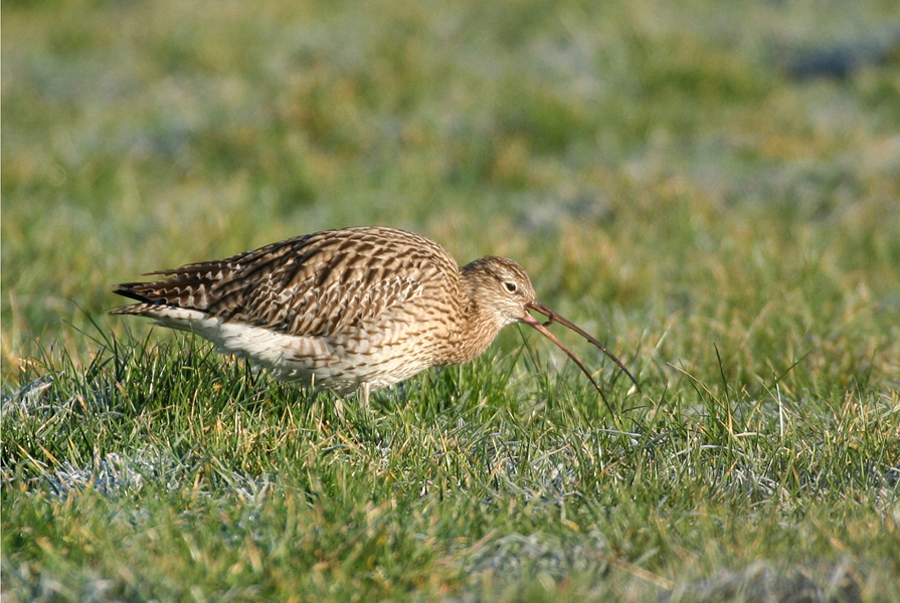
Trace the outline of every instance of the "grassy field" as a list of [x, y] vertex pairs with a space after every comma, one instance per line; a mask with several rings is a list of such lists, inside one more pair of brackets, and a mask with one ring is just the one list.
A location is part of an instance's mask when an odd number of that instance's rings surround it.
[[[900, 60], [895, 0], [747, 2], [635, 0], [488, 3], [392, 0], [356, 3], [31, 0], [4, 3], [2, 26], [2, 549], [2, 601], [597, 601], [900, 602]], [[282, 385], [198, 341], [105, 313], [118, 303], [109, 288], [149, 270], [223, 256], [297, 234], [356, 224], [392, 225], [425, 234], [443, 243], [463, 263], [486, 253], [514, 257], [530, 271], [541, 299], [608, 343], [642, 380], [640, 394], [591, 346], [561, 332], [605, 385], [613, 417], [586, 380], [552, 345], [524, 328], [510, 327], [484, 357], [467, 366], [429, 371], [396, 388], [375, 392], [370, 414], [348, 397], [338, 413], [334, 396]], [[844, 53], [851, 57], [846, 73], [818, 76], [801, 68]]]

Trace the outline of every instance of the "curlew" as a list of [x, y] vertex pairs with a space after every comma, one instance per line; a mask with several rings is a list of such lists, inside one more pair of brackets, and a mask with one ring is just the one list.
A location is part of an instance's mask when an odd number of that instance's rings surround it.
[[[459, 267], [451, 254], [435, 241], [413, 233], [385, 227], [355, 227], [320, 232], [296, 237], [220, 260], [189, 264], [179, 268], [148, 273], [159, 280], [118, 284], [113, 292], [139, 302], [115, 309], [111, 313], [149, 317], [166, 327], [195, 333], [213, 342], [220, 352], [246, 357], [256, 366], [269, 369], [275, 378], [332, 390], [340, 396], [358, 390], [367, 404], [370, 391], [401, 382], [430, 367], [466, 363], [483, 353], [503, 327], [517, 321], [533, 327], [563, 350], [587, 376], [606, 402], [605, 394], [586, 367], [546, 326], [559, 322], [597, 346], [637, 385], [636, 379], [618, 359], [597, 340], [538, 300], [526, 271], [511, 259], [489, 256]], [[543, 323], [535, 318], [531, 310], [545, 317]]]

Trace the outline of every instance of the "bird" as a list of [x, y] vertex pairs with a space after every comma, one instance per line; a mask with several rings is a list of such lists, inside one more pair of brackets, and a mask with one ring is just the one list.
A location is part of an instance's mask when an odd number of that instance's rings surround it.
[[[148, 317], [164, 327], [194, 333], [214, 343], [219, 352], [248, 358], [253, 366], [268, 370], [277, 380], [294, 381], [315, 389], [328, 389], [341, 396], [357, 391], [367, 407], [371, 391], [398, 383], [432, 367], [467, 363], [485, 352], [503, 327], [519, 322], [537, 330], [565, 352], [588, 378], [610, 408], [604, 392], [584, 364], [547, 327], [553, 323], [563, 324], [600, 349], [641, 389], [636, 378], [602, 343], [539, 301], [527, 272], [516, 262], [503, 257], [485, 256], [461, 267], [442, 245], [422, 235], [389, 227], [365, 226], [342, 228], [298, 236], [225, 258], [147, 273], [156, 280], [117, 284], [112, 292], [138, 302], [112, 309], [112, 314]], [[542, 315], [543, 323], [531, 313]]]

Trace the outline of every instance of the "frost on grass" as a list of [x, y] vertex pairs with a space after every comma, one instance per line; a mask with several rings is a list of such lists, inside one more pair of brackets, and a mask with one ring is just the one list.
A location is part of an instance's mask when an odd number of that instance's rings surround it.
[[[634, 567], [621, 567], [606, 551], [604, 538], [598, 532], [566, 538], [545, 533], [527, 535], [511, 534], [480, 544], [467, 556], [462, 568], [466, 574], [476, 578], [475, 584], [508, 594], [510, 588], [527, 590], [530, 583], [535, 582], [550, 590], [573, 576], [599, 587], [596, 600], [608, 600], [601, 585], [625, 570], [637, 582], [647, 587], [662, 586], [650, 574]], [[755, 561], [740, 571], [723, 570], [705, 580], [680, 582], [658, 591], [657, 603], [861, 603], [864, 599], [858, 571], [848, 559], [840, 562], [809, 565], [779, 566], [767, 561]], [[482, 600], [474, 590], [461, 597], [459, 601]]]
[[711, 578], [679, 586], [659, 599], [661, 603], [722, 603], [729, 602], [752, 603], [856, 603], [862, 601], [862, 596], [853, 571], [848, 562], [814, 568], [802, 566], [779, 569], [764, 560], [752, 564], [740, 572], [724, 571]]
[[543, 573], [557, 581], [572, 573], [589, 574], [598, 578], [608, 570], [608, 555], [605, 550], [605, 539], [597, 532], [569, 540], [557, 534], [542, 533], [524, 534], [510, 534], [491, 540], [475, 549], [464, 563], [465, 573], [480, 573], [489, 571], [498, 577], [508, 577], [512, 582]]
[[4, 420], [11, 411], [26, 415], [33, 415], [39, 412], [51, 409], [46, 396], [53, 383], [52, 376], [45, 375], [28, 383], [9, 395], [3, 395], [0, 399], [0, 420]]
[[141, 494], [147, 487], [154, 491], [161, 488], [174, 493], [189, 488], [198, 496], [214, 497], [218, 494], [237, 498], [245, 504], [260, 506], [273, 487], [272, 475], [249, 477], [238, 472], [221, 467], [217, 467], [211, 480], [195, 481], [201, 459], [192, 457], [182, 458], [167, 450], [148, 445], [129, 453], [112, 452], [94, 461], [93, 466], [84, 467], [65, 461], [56, 469], [46, 473], [42, 482], [44, 487], [54, 495], [63, 496], [90, 489], [106, 497], [116, 498]]
[[507, 440], [499, 434], [492, 434], [471, 445], [471, 455], [480, 460], [484, 474], [490, 477], [490, 484], [496, 491], [512, 491], [522, 496], [525, 501], [559, 504], [571, 497], [579, 497], [583, 495], [580, 477], [573, 467], [577, 460], [571, 448], [562, 442], [548, 439], [537, 446], [517, 440]]
[[192, 468], [170, 454], [150, 446], [145, 446], [129, 454], [113, 452], [95, 460], [93, 467], [77, 466], [68, 461], [62, 462], [60, 467], [47, 473], [44, 478], [47, 489], [54, 494], [62, 496], [91, 488], [102, 495], [113, 498], [125, 495], [137, 494], [149, 483], [161, 484], [168, 491], [176, 491], [185, 485]]
[[30, 563], [14, 563], [7, 557], [3, 557], [4, 578], [9, 582], [4, 583], [4, 590], [0, 599], [4, 603], [11, 603], [65, 601], [78, 601], [82, 603], [103, 603], [121, 601], [114, 593], [117, 589], [117, 581], [104, 577], [94, 568], [85, 568], [83, 580], [76, 584], [63, 579], [58, 575], [51, 572], [41, 572], [38, 567]]
[[[142, 443], [102, 454], [96, 451], [76, 458], [52, 457], [53, 461], [33, 455], [4, 455], [0, 464], [4, 486], [24, 479], [30, 492], [46, 492], [58, 497], [64, 497], [89, 490], [110, 498], [140, 495], [148, 490], [174, 492], [190, 489], [194, 495], [236, 497], [245, 503], [259, 502], [271, 491], [272, 479], [269, 475], [247, 476], [228, 467], [218, 459], [163, 445]], [[58, 385], [53, 375], [45, 375], [4, 396], [0, 410], [4, 436], [15, 444], [17, 438], [28, 437], [46, 445], [51, 439], [63, 440], [75, 430], [85, 429], [85, 417], [108, 417], [119, 414], [112, 407], [110, 393], [106, 387], [71, 395]], [[211, 475], [197, 479], [201, 466], [213, 467]], [[20, 464], [29, 467], [24, 476], [17, 469]]]
[[31, 381], [11, 393], [0, 396], [0, 419], [4, 427], [18, 431], [26, 424], [36, 425], [41, 432], [46, 431], [48, 426], [52, 426], [54, 431], [77, 425], [77, 421], [72, 420], [74, 415], [90, 411], [96, 413], [112, 413], [116, 396], [111, 384], [90, 384], [90, 387], [81, 387], [79, 393], [72, 393], [71, 379], [63, 371], [53, 374], [49, 373]]

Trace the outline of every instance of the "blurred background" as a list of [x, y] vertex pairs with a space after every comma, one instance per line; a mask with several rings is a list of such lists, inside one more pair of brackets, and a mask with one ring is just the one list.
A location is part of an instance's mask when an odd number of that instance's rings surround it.
[[[634, 349], [647, 332], [674, 358], [714, 339], [743, 367], [797, 360], [803, 340], [850, 378], [864, 374], [876, 350], [886, 371], [899, 370], [900, 275], [900, 18], [895, 0], [835, 1], [608, 0], [603, 2], [388, 0], [373, 2], [106, 0], [4, 1], [2, 27], [2, 377], [9, 380], [38, 348], [60, 345], [87, 354], [84, 331], [91, 320], [121, 328], [102, 313], [118, 303], [109, 288], [151, 270], [228, 255], [290, 236], [347, 225], [380, 224], [414, 230], [441, 241], [462, 263], [483, 254], [509, 255], [525, 265], [546, 301], [597, 329], [610, 327]], [[685, 335], [662, 343], [673, 324]]]

